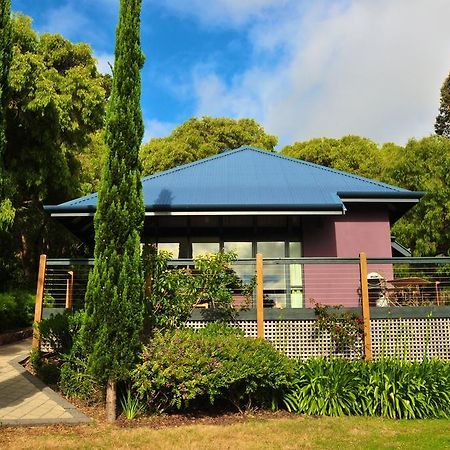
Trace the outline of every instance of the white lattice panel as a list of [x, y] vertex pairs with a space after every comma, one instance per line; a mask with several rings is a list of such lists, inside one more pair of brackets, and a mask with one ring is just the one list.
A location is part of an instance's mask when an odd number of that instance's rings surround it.
[[[286, 320], [284, 321], [276, 320], [264, 322], [264, 330], [265, 338], [271, 342], [278, 349], [290, 357], [297, 358], [305, 358], [321, 356], [328, 356], [333, 353], [331, 340], [328, 332], [318, 331], [314, 325], [314, 320]], [[360, 343], [354, 351], [346, 350], [338, 355], [349, 358], [356, 358], [360, 357], [362, 349], [362, 343]]]
[[[265, 339], [271, 342], [279, 350], [285, 353], [287, 356], [295, 358], [305, 358], [319, 356], [329, 356], [332, 352], [330, 336], [327, 332], [319, 332], [314, 326], [314, 321], [310, 320], [269, 320], [264, 322], [264, 333]], [[247, 337], [257, 337], [257, 324], [256, 320], [242, 320], [231, 324], [242, 329]], [[187, 321], [187, 326], [194, 329], [200, 329], [205, 327], [208, 322], [199, 320]], [[360, 357], [362, 350], [362, 344], [358, 346], [355, 352], [348, 351], [344, 353], [340, 354], [340, 356], [351, 358], [356, 358]]]
[[371, 321], [372, 345], [373, 356], [377, 359], [383, 356], [390, 356], [404, 358], [411, 360], [421, 360], [424, 356], [431, 357], [436, 357], [446, 360], [450, 360], [450, 318], [409, 318], [407, 319], [375, 319]]
[[[244, 332], [247, 337], [257, 337], [257, 324], [256, 320], [241, 320], [234, 322], [230, 323], [231, 326], [239, 327]], [[195, 330], [203, 329], [208, 323], [208, 321], [200, 320], [190, 320], [186, 322], [186, 326]]]

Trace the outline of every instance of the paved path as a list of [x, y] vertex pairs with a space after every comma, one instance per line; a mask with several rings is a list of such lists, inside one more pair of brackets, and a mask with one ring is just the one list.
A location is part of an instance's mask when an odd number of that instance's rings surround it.
[[31, 346], [31, 338], [11, 344], [0, 346], [0, 425], [36, 425], [66, 423], [75, 423], [90, 422], [89, 418], [80, 412], [72, 405], [24, 369], [19, 363], [28, 356]]

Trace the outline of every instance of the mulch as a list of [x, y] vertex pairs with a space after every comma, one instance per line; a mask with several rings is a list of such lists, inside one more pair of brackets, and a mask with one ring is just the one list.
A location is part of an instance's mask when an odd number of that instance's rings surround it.
[[[115, 425], [122, 428], [127, 428], [146, 427], [154, 429], [158, 429], [168, 427], [177, 427], [191, 425], [230, 425], [238, 423], [243, 423], [255, 419], [275, 419], [292, 417], [291, 413], [282, 410], [278, 411], [273, 411], [254, 409], [246, 412], [220, 411], [216, 412], [212, 411], [200, 411], [185, 413], [169, 413], [149, 415], [142, 415], [132, 420], [128, 420], [122, 414], [117, 418]], [[69, 401], [77, 407], [82, 412], [86, 415], [94, 419], [95, 423], [106, 424], [104, 406], [88, 406], [78, 399], [70, 399]]]

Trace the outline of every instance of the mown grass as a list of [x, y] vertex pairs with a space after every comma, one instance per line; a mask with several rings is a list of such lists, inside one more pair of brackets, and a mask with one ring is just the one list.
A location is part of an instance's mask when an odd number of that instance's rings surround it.
[[110, 449], [190, 449], [194, 450], [211, 449], [217, 450], [228, 449], [248, 450], [253, 449], [377, 449], [430, 449], [437, 450], [450, 448], [450, 420], [431, 420], [399, 421], [377, 418], [345, 417], [318, 417], [298, 417], [275, 419], [250, 419], [246, 422], [229, 425], [194, 425], [153, 429], [148, 427], [126, 428], [102, 424], [95, 424], [79, 426], [61, 426], [26, 428], [0, 428], [0, 448], [17, 449], [91, 449], [95, 448]]

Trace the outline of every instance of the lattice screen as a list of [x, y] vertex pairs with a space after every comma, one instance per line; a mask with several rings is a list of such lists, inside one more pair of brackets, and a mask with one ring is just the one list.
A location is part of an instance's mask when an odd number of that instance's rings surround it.
[[372, 345], [373, 356], [377, 359], [383, 356], [392, 356], [414, 360], [421, 360], [424, 356], [435, 357], [446, 360], [450, 360], [450, 318], [409, 318], [407, 319], [376, 319], [371, 321]]
[[[373, 358], [377, 359], [383, 356], [395, 356], [411, 360], [422, 359], [425, 355], [450, 361], [450, 318], [418, 318], [416, 319], [372, 319], [371, 325]], [[331, 342], [328, 333], [318, 333], [314, 326], [314, 320], [268, 320], [264, 322], [264, 337], [278, 349], [290, 357], [299, 358], [307, 358], [317, 356], [327, 356], [331, 354]], [[247, 320], [245, 321], [238, 321], [235, 325], [240, 327], [248, 337], [257, 337], [257, 325], [256, 320]], [[355, 351], [348, 351], [339, 355], [349, 358], [359, 358], [362, 354], [363, 346], [362, 341]], [[204, 328], [208, 322], [199, 320], [187, 321], [187, 326], [196, 329]]]

